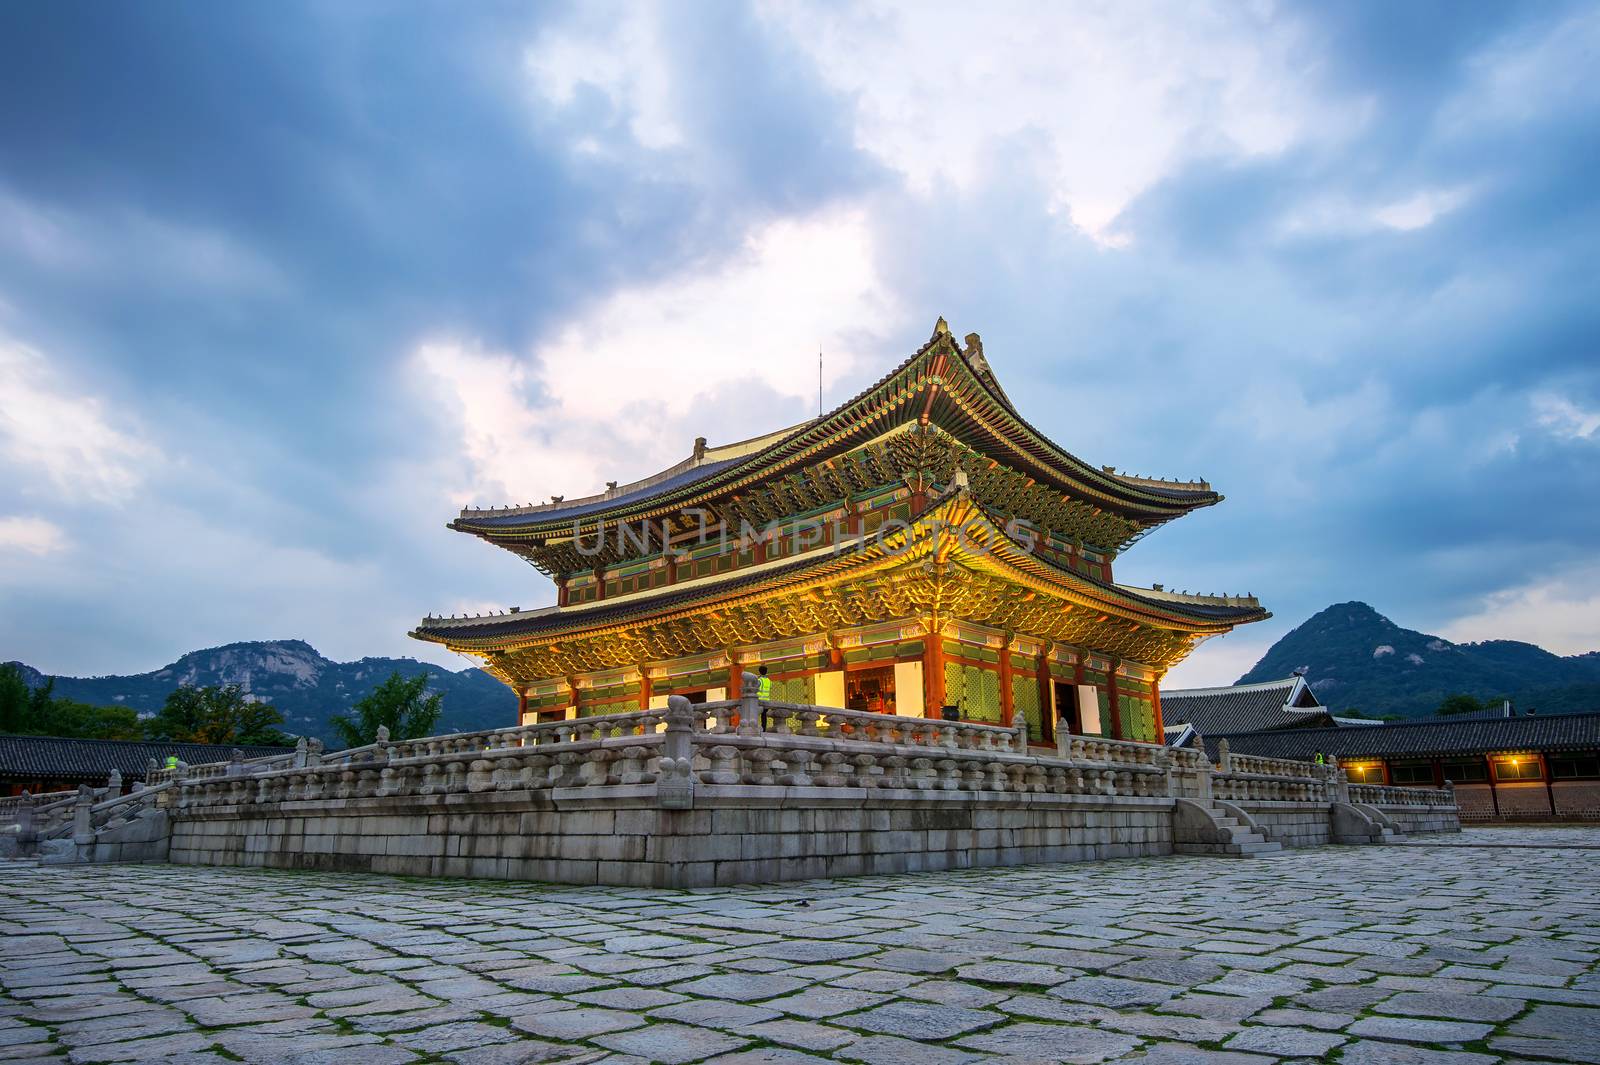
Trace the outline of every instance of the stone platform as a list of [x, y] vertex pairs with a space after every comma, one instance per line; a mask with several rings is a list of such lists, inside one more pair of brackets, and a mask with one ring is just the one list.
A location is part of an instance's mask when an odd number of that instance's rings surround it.
[[7, 866], [0, 882], [0, 1061], [359, 1064], [424, 1062], [781, 1065], [833, 1060], [878, 1065], [948, 1065], [985, 1060], [1263, 1065], [1276, 1061], [1433, 1065], [1595, 1061], [1600, 1018], [1600, 911], [1592, 887], [1600, 829], [1475, 829], [1402, 846], [1290, 850], [1257, 863], [1179, 856], [680, 891], [149, 865]]
[[1055, 749], [1029, 745], [1026, 729], [759, 701], [749, 674], [745, 698], [695, 706], [675, 697], [667, 708], [374, 745], [325, 756], [308, 745], [289, 757], [182, 769], [143, 793], [100, 802], [89, 793], [42, 808], [56, 819], [43, 833], [40, 851], [51, 862], [171, 861], [177, 863], [665, 887], [685, 887], [1173, 854], [1264, 855], [1299, 845], [1392, 843], [1412, 834], [1460, 830], [1451, 791], [1351, 785], [1335, 767], [1227, 754], [1212, 765], [1202, 752], [1090, 737], [1065, 737]]

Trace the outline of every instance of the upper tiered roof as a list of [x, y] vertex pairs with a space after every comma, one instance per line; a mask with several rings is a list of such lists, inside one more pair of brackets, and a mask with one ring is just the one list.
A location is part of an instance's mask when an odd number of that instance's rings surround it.
[[1102, 520], [1098, 547], [1116, 551], [1155, 526], [1222, 499], [1205, 481], [1169, 481], [1128, 475], [1087, 463], [1053, 442], [1022, 418], [993, 375], [976, 334], [969, 334], [963, 348], [941, 318], [930, 340], [885, 377], [825, 415], [802, 424], [734, 444], [708, 448], [703, 437], [687, 459], [648, 478], [579, 499], [556, 498], [547, 504], [463, 510], [451, 526], [532, 557], [544, 542], [571, 537], [574, 521], [623, 523], [662, 518], [695, 507], [715, 507], [776, 478], [816, 468], [867, 443], [924, 428], [944, 441], [1016, 472], [1015, 480], [1031, 490], [1037, 485]]

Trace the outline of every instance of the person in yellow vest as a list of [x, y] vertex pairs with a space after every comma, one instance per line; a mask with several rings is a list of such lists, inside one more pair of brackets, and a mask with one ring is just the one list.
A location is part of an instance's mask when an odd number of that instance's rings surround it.
[[1324, 754], [1320, 751], [1316, 751], [1313, 757], [1314, 764], [1321, 766], [1326, 764], [1326, 760]]
[[764, 665], [759, 667], [758, 698], [764, 701], [771, 701], [773, 681], [768, 674], [768, 667]]
[[168, 770], [175, 770], [179, 763], [179, 758], [174, 754], [166, 756], [164, 767]]

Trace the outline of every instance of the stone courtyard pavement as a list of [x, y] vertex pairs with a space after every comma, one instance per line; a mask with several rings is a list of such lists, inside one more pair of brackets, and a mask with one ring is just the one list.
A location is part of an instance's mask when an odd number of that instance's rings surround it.
[[488, 1065], [528, 1062], [802, 1063], [830, 1059], [881, 1065], [935, 1065], [997, 1057], [1045, 1062], [1205, 1062], [1336, 1061], [1356, 1065], [1473, 1065], [1498, 1061], [1600, 1061], [1600, 830], [1475, 828], [1443, 845], [1313, 849], [1249, 860], [1185, 857], [884, 877], [688, 892], [154, 866], [42, 867], [12, 862], [0, 868], [0, 1060], [373, 1063], [443, 1061]]

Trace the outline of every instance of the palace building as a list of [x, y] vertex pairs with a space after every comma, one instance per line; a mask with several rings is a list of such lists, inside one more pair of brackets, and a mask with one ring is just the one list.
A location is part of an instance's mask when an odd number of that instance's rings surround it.
[[532, 506], [464, 510], [450, 526], [516, 553], [555, 581], [556, 606], [467, 618], [425, 618], [410, 635], [473, 656], [518, 693], [523, 723], [659, 707], [674, 693], [702, 702], [737, 697], [740, 673], [766, 666], [778, 701], [1007, 724], [1024, 715], [1033, 742], [1052, 743], [1058, 730], [1157, 743], [1163, 739], [1160, 679], [1200, 641], [1269, 615], [1252, 596], [1201, 596], [1119, 584], [1112, 573], [1118, 557], [1150, 530], [1223, 498], [1206, 483], [1136, 477], [1084, 463], [1028, 424], [994, 377], [976, 333], [959, 343], [941, 318], [929, 342], [877, 383], [822, 417], [757, 438], [715, 448], [698, 439], [689, 458], [653, 476], [588, 497]]

